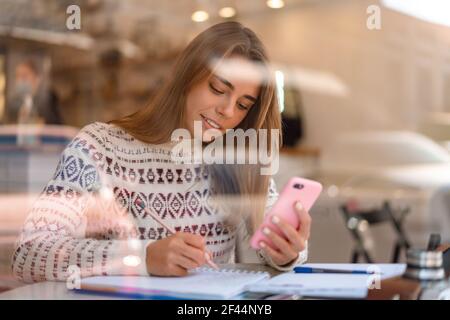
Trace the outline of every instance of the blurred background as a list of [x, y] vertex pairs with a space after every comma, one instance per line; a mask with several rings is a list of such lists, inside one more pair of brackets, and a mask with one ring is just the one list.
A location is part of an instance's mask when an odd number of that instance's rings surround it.
[[431, 233], [439, 233], [444, 241], [450, 240], [450, 2], [436, 0], [272, 0], [179, 0], [175, 1], [131, 0], [0, 0], [0, 290], [20, 285], [10, 276], [10, 261], [15, 239], [31, 205], [54, 172], [61, 151], [83, 125], [96, 121], [108, 121], [141, 109], [157, 91], [177, 56], [193, 37], [211, 25], [225, 20], [237, 20], [254, 30], [264, 42], [274, 65], [283, 120], [285, 145], [282, 150], [280, 169], [274, 178], [280, 189], [292, 174], [323, 182], [324, 191], [311, 212], [313, 223], [309, 246], [310, 262], [388, 262], [404, 260], [404, 249], [410, 246], [424, 247]]

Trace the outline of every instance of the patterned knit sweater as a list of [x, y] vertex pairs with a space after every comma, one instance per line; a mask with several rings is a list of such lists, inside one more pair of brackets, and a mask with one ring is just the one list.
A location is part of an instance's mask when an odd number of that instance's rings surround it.
[[[82, 277], [97, 275], [146, 275], [146, 248], [149, 243], [168, 236], [168, 232], [136, 204], [141, 200], [174, 230], [199, 234], [206, 237], [206, 243], [216, 263], [251, 262], [259, 261], [283, 270], [291, 267], [278, 268], [263, 252], [256, 252], [249, 247], [249, 236], [245, 221], [233, 227], [225, 224], [223, 212], [211, 202], [207, 167], [196, 164], [191, 165], [175, 163], [172, 159], [169, 145], [151, 145], [138, 140], [116, 126], [97, 122], [84, 127], [63, 152], [55, 173], [35, 203], [25, 223], [16, 247], [12, 265], [13, 272], [21, 281], [30, 282], [48, 280], [64, 280], [69, 276], [68, 268], [73, 265], [79, 268]], [[272, 180], [268, 196], [266, 209], [276, 200], [277, 194]], [[303, 263], [308, 255], [306, 250], [301, 252], [296, 263]]]

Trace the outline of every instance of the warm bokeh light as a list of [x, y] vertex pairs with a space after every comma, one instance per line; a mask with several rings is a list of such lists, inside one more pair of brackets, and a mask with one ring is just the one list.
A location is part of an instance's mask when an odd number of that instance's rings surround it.
[[219, 14], [221, 17], [226, 18], [230, 18], [236, 15], [236, 10], [232, 7], [224, 7], [220, 9]]
[[200, 10], [198, 11], [196, 11], [192, 14], [191, 19], [196, 22], [203, 22], [209, 19], [209, 15], [206, 11]]
[[268, 7], [274, 9], [278, 9], [284, 7], [284, 1], [280, 0], [268, 0], [266, 3]]
[[135, 267], [141, 264], [141, 260], [138, 256], [130, 255], [125, 257], [124, 256], [123, 261], [124, 265], [131, 267]]

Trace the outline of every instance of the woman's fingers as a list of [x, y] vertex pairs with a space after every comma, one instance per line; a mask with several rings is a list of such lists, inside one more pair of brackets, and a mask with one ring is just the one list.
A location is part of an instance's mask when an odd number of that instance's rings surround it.
[[298, 257], [299, 252], [306, 249], [306, 242], [308, 239], [310, 234], [311, 220], [309, 213], [305, 210], [300, 202], [295, 203], [295, 211], [297, 212], [299, 219], [299, 230], [296, 229], [285, 220], [278, 216], [272, 217], [272, 222], [276, 227], [280, 229], [284, 236], [281, 236], [268, 227], [263, 228], [263, 232], [271, 241], [276, 249], [271, 248], [266, 243], [261, 243], [264, 251], [266, 251], [277, 264], [284, 264], [294, 260]]
[[294, 247], [294, 251], [299, 252], [299, 251], [303, 251], [305, 248], [305, 240], [307, 239], [302, 238], [299, 232], [291, 225], [283, 219], [277, 216], [273, 216], [272, 219], [272, 223], [279, 227], [279, 228], [283, 233], [286, 237], [289, 243]]
[[268, 227], [263, 228], [263, 232], [272, 242], [282, 254], [286, 257], [291, 260], [297, 257], [298, 253], [298, 251], [294, 250], [294, 249], [287, 240], [286, 240]]
[[168, 275], [171, 276], [186, 276], [188, 272], [186, 271], [188, 270], [180, 266], [175, 264], [172, 264], [168, 266]]
[[203, 237], [199, 235], [194, 234], [185, 232], [181, 232], [177, 234], [182, 238], [185, 243], [193, 247], [203, 250], [205, 249], [205, 241]]
[[192, 269], [196, 268], [200, 266], [197, 262], [193, 260], [189, 257], [180, 254], [176, 256], [176, 257], [174, 260], [175, 263], [180, 266], [186, 269]]
[[311, 222], [312, 220], [310, 215], [304, 208], [300, 201], [297, 201], [295, 205], [295, 209], [297, 213], [299, 218], [300, 226], [299, 232], [302, 238], [306, 240], [309, 239], [310, 234]]
[[195, 262], [199, 265], [202, 265], [206, 263], [205, 255], [205, 251], [191, 246], [187, 244], [186, 244], [179, 249], [181, 249], [179, 253], [179, 254], [189, 258]]
[[261, 242], [260, 244], [262, 248], [272, 259], [275, 263], [280, 264], [280, 261], [282, 265], [283, 263], [281, 262], [286, 260], [286, 259], [283, 254], [275, 250], [268, 246], [265, 242]]

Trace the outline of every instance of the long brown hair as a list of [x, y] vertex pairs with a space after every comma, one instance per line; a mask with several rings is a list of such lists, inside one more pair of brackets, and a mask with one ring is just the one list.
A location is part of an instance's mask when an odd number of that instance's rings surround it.
[[[265, 67], [269, 73], [268, 58], [264, 46], [253, 31], [236, 22], [224, 22], [212, 26], [194, 38], [180, 55], [176, 62], [173, 70], [162, 88], [151, 102], [144, 108], [126, 117], [109, 122], [122, 128], [137, 139], [152, 144], [166, 143], [170, 141], [173, 130], [184, 127], [184, 117], [187, 94], [191, 88], [211, 75], [210, 63], [214, 60], [220, 60], [233, 55], [245, 58]], [[252, 203], [253, 209], [243, 205], [239, 211], [252, 210], [252, 227], [261, 222], [265, 201], [247, 201], [251, 199], [266, 199], [270, 176], [260, 174], [258, 165], [247, 166], [237, 165], [211, 165], [209, 170], [213, 188], [217, 194], [242, 197], [245, 203]], [[238, 127], [244, 129], [267, 129], [269, 133], [267, 143], [270, 151], [273, 152], [270, 139], [270, 133], [272, 129], [281, 129], [281, 120], [277, 102], [275, 86], [272, 77], [268, 77], [261, 85], [257, 100]]]

